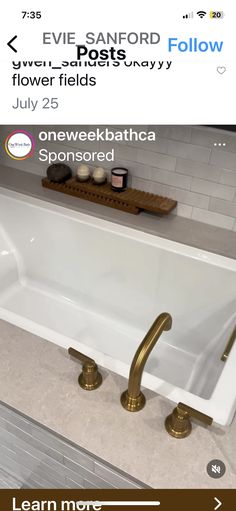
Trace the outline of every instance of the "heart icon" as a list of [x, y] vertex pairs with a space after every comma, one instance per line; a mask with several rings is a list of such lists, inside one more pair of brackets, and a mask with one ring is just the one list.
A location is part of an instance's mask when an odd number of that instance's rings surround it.
[[217, 68], [217, 72], [220, 74], [224, 74], [226, 71], [227, 70], [225, 66], [218, 66]]

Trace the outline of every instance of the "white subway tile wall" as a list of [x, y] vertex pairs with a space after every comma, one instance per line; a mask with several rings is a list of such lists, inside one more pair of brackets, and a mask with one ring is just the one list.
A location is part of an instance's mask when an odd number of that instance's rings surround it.
[[[127, 167], [130, 171], [130, 185], [139, 189], [163, 195], [175, 199], [180, 203], [173, 213], [182, 216], [230, 230], [236, 230], [236, 133], [204, 126], [159, 126], [108, 126], [112, 131], [129, 128], [151, 130], [157, 134], [156, 142], [89, 142], [41, 142], [40, 146], [52, 151], [102, 151], [115, 150], [115, 162], [103, 164], [96, 162], [90, 166], [103, 165], [109, 171], [112, 166], [121, 165]], [[42, 176], [46, 174], [47, 163], [39, 162], [38, 157], [39, 144], [37, 144], [37, 151], [31, 159], [18, 162], [9, 158], [6, 154], [2, 154], [0, 160], [4, 165], [10, 166]], [[98, 126], [27, 126], [27, 129], [37, 137], [39, 131], [91, 130]], [[17, 127], [9, 126], [1, 126], [2, 138]], [[78, 164], [70, 163], [71, 167], [75, 171]]]
[[0, 402], [0, 488], [102, 488], [128, 488], [132, 489], [147, 488], [146, 485], [106, 463], [79, 447], [75, 446], [6, 406]]

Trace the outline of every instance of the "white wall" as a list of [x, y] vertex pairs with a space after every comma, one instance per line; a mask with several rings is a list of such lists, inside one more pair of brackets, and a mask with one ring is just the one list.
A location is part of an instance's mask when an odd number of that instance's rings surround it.
[[[144, 129], [154, 130], [158, 134], [156, 142], [127, 142], [117, 143], [109, 142], [105, 143], [97, 142], [41, 143], [41, 147], [45, 147], [51, 150], [61, 151], [76, 150], [107, 150], [111, 147], [115, 147], [115, 163], [105, 165], [109, 170], [112, 166], [121, 165], [129, 168], [132, 179], [132, 187], [170, 197], [179, 201], [175, 214], [213, 225], [236, 231], [236, 134], [212, 128], [195, 126], [145, 126]], [[31, 159], [20, 162], [10, 159], [3, 150], [0, 160], [3, 164], [40, 175], [46, 175], [47, 164], [38, 161], [37, 151]], [[23, 126], [37, 136], [39, 130], [63, 130], [67, 129], [88, 130], [94, 129], [96, 126]], [[4, 137], [18, 126], [1, 126], [1, 138], [4, 142]], [[225, 146], [215, 147], [213, 143], [224, 142]], [[124, 129], [128, 126], [113, 126], [112, 129]], [[77, 164], [70, 164], [72, 168], [76, 169]]]

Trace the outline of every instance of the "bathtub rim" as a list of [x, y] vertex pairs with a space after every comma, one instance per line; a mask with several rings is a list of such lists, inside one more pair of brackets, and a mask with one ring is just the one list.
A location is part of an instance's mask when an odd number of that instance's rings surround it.
[[[80, 223], [89, 225], [96, 228], [153, 246], [156, 246], [161, 249], [226, 269], [236, 272], [236, 260], [228, 257], [164, 238], [158, 235], [148, 233], [144, 231], [113, 222], [112, 220], [105, 220], [83, 212], [72, 210], [68, 207], [49, 202], [45, 199], [41, 199], [27, 195], [21, 192], [0, 187], [0, 195], [34, 208], [40, 208], [75, 220]], [[231, 423], [235, 412], [236, 402], [236, 398], [231, 381], [231, 374], [234, 374], [234, 369], [236, 361], [236, 343], [232, 349], [228, 360], [224, 363], [224, 367], [211, 396], [207, 399], [203, 398], [181, 388], [173, 385], [152, 375], [146, 374], [151, 380], [155, 379], [155, 386], [165, 386], [165, 391], [160, 394], [175, 403], [182, 401], [186, 404], [195, 408], [202, 412], [213, 417], [214, 421], [222, 425], [227, 425]], [[38, 336], [64, 347], [72, 343], [71, 339], [16, 314], [3, 308], [0, 308], [0, 315], [1, 319], [5, 320]], [[110, 357], [88, 347], [87, 349], [88, 354], [93, 357], [106, 369], [116, 372], [115, 364], [109, 363], [107, 367], [99, 362], [101, 356], [111, 360], [114, 360]], [[76, 341], [77, 350], [79, 345], [86, 350], [85, 345]], [[223, 391], [224, 385], [227, 390], [227, 403], [225, 394]], [[158, 393], [158, 391], [149, 385], [148, 388]], [[119, 361], [118, 364], [125, 364]], [[146, 378], [144, 373], [144, 383]], [[123, 376], [122, 372], [118, 373]], [[219, 401], [221, 404], [219, 409]]]
[[188, 257], [230, 270], [236, 270], [236, 259], [203, 249], [195, 247], [163, 237], [157, 234], [150, 233], [143, 230], [138, 230], [133, 227], [128, 226], [117, 223], [112, 220], [103, 219], [93, 214], [89, 214], [82, 211], [72, 209], [64, 205], [52, 203], [45, 199], [34, 197], [22, 192], [13, 190], [0, 186], [0, 194], [13, 199], [17, 202], [21, 202], [26, 203], [34, 208], [38, 207], [58, 214], [77, 221], [80, 223], [86, 223], [93, 227], [101, 228], [101, 230], [113, 232], [116, 234], [150, 245], [157, 245], [159, 248]]

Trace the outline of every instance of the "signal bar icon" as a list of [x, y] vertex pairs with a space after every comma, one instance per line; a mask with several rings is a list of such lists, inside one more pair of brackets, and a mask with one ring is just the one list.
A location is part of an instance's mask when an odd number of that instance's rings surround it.
[[193, 10], [192, 12], [185, 15], [183, 15], [183, 19], [189, 19], [194, 17], [194, 15]]

